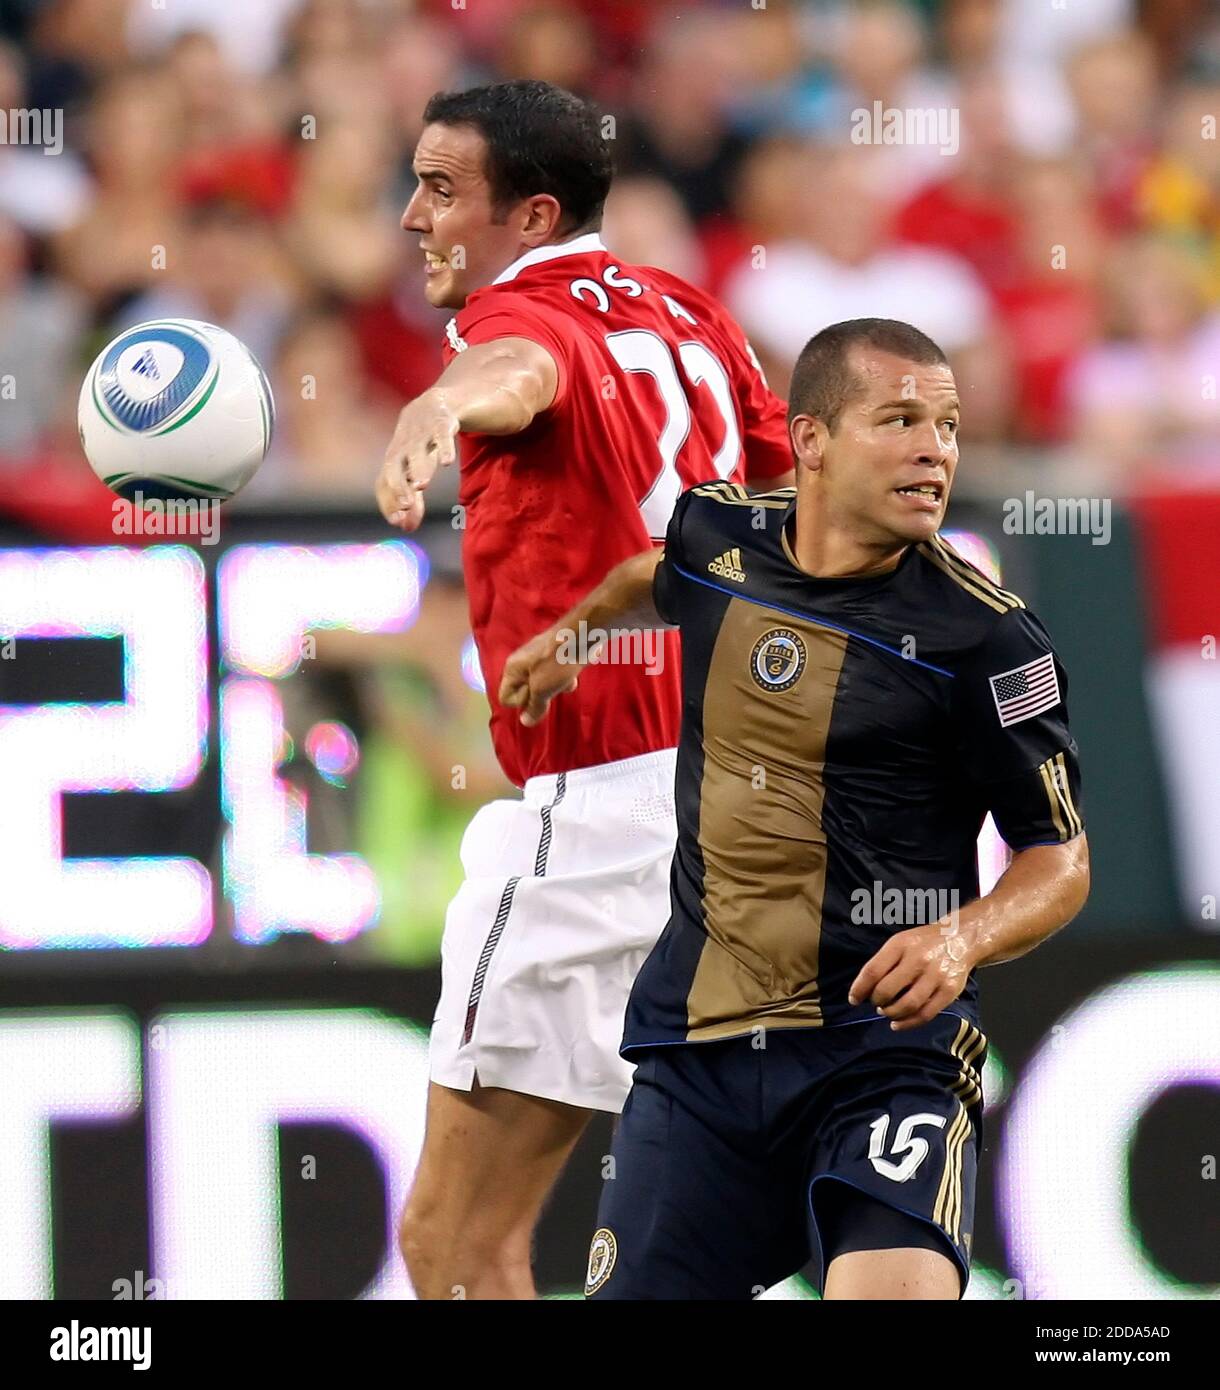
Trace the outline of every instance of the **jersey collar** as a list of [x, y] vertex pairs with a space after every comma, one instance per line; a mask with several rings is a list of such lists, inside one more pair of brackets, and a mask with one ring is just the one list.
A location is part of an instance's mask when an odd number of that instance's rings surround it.
[[513, 262], [493, 280], [491, 284], [498, 284], [513, 280], [525, 267], [562, 257], [607, 250], [598, 232], [583, 234], [569, 241], [539, 247], [525, 253]]

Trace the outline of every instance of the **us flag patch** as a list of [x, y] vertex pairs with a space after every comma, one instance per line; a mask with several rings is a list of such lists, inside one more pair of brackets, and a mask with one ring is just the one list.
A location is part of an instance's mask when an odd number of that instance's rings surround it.
[[1057, 705], [1061, 698], [1052, 654], [1048, 654], [1022, 666], [988, 678], [1002, 728], [1037, 715]]

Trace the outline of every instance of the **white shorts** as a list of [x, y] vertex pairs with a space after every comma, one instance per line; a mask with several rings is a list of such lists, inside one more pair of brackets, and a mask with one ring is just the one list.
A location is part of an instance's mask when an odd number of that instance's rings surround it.
[[623, 1107], [635, 1067], [618, 1056], [627, 997], [634, 978], [669, 917], [669, 871], [676, 837], [673, 795], [675, 750], [667, 749], [611, 764], [528, 780], [521, 801], [501, 800], [483, 806], [467, 827], [460, 851], [466, 879], [448, 909], [442, 947], [442, 990], [430, 1043], [431, 1079], [448, 1087], [470, 1091], [474, 1082], [617, 1114]]

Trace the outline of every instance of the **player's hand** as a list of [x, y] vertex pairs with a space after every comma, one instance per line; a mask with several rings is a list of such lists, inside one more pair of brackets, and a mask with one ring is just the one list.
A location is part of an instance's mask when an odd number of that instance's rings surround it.
[[499, 691], [500, 704], [521, 709], [520, 722], [527, 727], [534, 727], [547, 715], [551, 701], [557, 696], [577, 689], [580, 667], [569, 660], [562, 660], [566, 633], [553, 628], [522, 645], [509, 657], [504, 669]]
[[975, 962], [967, 939], [954, 918], [948, 917], [931, 924], [900, 931], [889, 938], [860, 971], [849, 990], [849, 1003], [872, 1002], [881, 1014], [889, 1018], [894, 1031], [910, 1030], [929, 1022], [962, 993]]
[[456, 457], [456, 437], [460, 428], [459, 421], [440, 391], [428, 390], [402, 408], [386, 454], [376, 490], [379, 507], [388, 522], [406, 531], [414, 531], [421, 524], [424, 514], [423, 494], [439, 466], [453, 463]]

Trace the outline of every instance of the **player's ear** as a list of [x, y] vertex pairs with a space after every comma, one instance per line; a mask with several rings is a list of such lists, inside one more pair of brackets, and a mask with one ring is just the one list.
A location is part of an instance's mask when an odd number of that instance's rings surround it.
[[532, 248], [549, 243], [559, 237], [563, 216], [562, 207], [552, 195], [540, 194], [525, 199], [522, 204], [523, 218], [520, 234], [521, 240]]
[[798, 414], [790, 421], [789, 434], [795, 460], [798, 467], [804, 467], [816, 472], [821, 469], [827, 432], [822, 421], [808, 414]]

